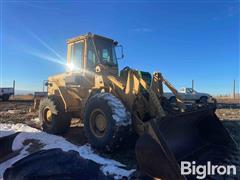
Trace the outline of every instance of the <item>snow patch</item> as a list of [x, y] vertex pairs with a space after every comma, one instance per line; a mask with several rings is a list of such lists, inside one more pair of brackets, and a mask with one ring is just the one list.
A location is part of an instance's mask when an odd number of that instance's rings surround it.
[[11, 114], [14, 114], [15, 112], [15, 110], [8, 110], [7, 112]]
[[116, 166], [107, 165], [103, 165], [101, 168], [102, 172], [106, 175], [112, 174], [109, 172], [114, 172], [116, 173], [115, 178], [116, 179], [121, 179], [124, 175], [124, 177], [128, 177], [136, 170], [132, 169], [134, 170], [127, 170], [120, 168]]
[[46, 133], [34, 128], [28, 126], [24, 124], [0, 124], [0, 137], [12, 134], [16, 132], [20, 132], [14, 140], [12, 147], [13, 150], [15, 150], [23, 148], [23, 149], [19, 155], [1, 164], [0, 169], [0, 179], [2, 178], [4, 171], [14, 163], [19, 160], [28, 155], [28, 152], [26, 151], [27, 147], [22, 144], [27, 139], [35, 139], [40, 141], [44, 146], [42, 149], [60, 148], [65, 151], [73, 150], [78, 152], [83, 158], [91, 160], [103, 166], [101, 169], [105, 174], [115, 175], [113, 176], [117, 179], [123, 178], [121, 177], [125, 176], [129, 176], [134, 170], [130, 170], [122, 169], [126, 166], [117, 161], [110, 159], [104, 158], [94, 152], [89, 145], [78, 146], [71, 143], [66, 140], [62, 137], [57, 136]]
[[37, 117], [33, 119], [30, 120], [35, 123], [39, 123], [40, 121], [41, 120]]
[[20, 110], [8, 110], [7, 113], [11, 114], [24, 113], [26, 111]]

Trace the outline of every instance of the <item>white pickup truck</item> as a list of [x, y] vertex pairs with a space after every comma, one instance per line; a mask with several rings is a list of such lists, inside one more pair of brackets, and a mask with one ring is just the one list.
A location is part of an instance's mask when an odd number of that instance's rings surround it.
[[0, 88], [0, 99], [2, 99], [2, 101], [8, 101], [11, 95], [14, 95], [14, 88], [10, 87], [6, 88]]
[[[183, 101], [194, 101], [198, 103], [207, 103], [209, 98], [213, 98], [212, 97], [210, 94], [197, 92], [198, 91], [191, 89], [193, 88], [184, 87], [182, 88], [180, 88], [179, 91], [178, 90], [180, 96]], [[176, 102], [176, 98], [174, 94], [173, 93], [169, 93], [167, 92], [163, 94], [165, 95], [164, 96], [168, 99], [170, 103], [172, 103]]]

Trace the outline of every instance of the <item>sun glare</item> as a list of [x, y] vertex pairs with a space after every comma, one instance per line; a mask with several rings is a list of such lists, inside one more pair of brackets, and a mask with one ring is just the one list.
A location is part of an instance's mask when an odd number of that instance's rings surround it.
[[69, 63], [68, 62], [67, 67], [69, 71], [73, 71], [75, 67], [73, 63]]
[[26, 31], [46, 49], [51, 52], [53, 56], [49, 55], [50, 54], [43, 53], [39, 51], [27, 51], [27, 53], [36, 57], [42, 60], [44, 60], [58, 64], [68, 68], [67, 60], [64, 58], [53, 48], [46, 42], [40, 38], [40, 37], [30, 30], [26, 28]]

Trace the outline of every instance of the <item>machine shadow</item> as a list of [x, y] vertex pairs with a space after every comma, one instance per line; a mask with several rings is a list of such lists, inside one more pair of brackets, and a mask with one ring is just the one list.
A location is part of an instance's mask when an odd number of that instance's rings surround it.
[[[137, 138], [137, 135], [133, 135], [133, 137], [129, 137], [127, 142], [122, 144], [122, 145], [116, 152], [110, 153], [95, 151], [98, 154], [104, 157], [108, 158], [113, 159], [122, 163], [126, 165], [128, 169], [129, 168], [136, 168], [136, 162], [137, 164], [135, 153], [135, 149], [134, 149]], [[68, 141], [76, 145], [80, 146], [85, 144], [88, 143], [87, 139], [84, 133], [84, 129], [83, 127], [75, 126], [76, 127], [71, 127], [68, 132], [63, 135], [64, 138]]]

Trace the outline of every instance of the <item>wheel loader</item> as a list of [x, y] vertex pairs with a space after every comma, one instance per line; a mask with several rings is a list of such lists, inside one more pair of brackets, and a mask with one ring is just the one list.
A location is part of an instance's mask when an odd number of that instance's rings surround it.
[[[67, 40], [67, 69], [65, 73], [56, 75], [49, 77], [46, 83], [48, 93], [48, 97], [41, 100], [39, 107], [39, 117], [42, 123], [43, 130], [49, 133], [56, 134], [60, 134], [64, 133], [69, 129], [72, 117], [76, 117], [81, 119], [84, 126], [84, 131], [90, 145], [94, 148], [100, 151], [112, 152], [118, 149], [124, 143], [128, 143], [128, 139], [135, 134], [139, 135], [135, 146], [136, 157], [139, 168], [151, 177], [166, 179], [187, 179], [180, 173], [180, 161], [195, 161], [200, 164], [204, 164], [208, 161], [212, 161], [216, 163], [221, 162], [221, 158], [217, 156], [223, 149], [236, 148], [236, 144], [215, 114], [216, 104], [214, 100], [208, 98], [208, 103], [200, 104], [185, 104], [181, 99], [177, 91], [171, 83], [166, 80], [160, 72], [148, 73], [150, 72], [140, 71], [127, 67], [120, 71], [118, 65], [118, 58], [115, 51], [116, 48], [121, 48], [115, 40], [90, 33], [83, 35]], [[163, 95], [163, 85], [169, 88], [178, 100], [175, 104], [169, 103]], [[223, 153], [220, 157], [224, 157]]]

